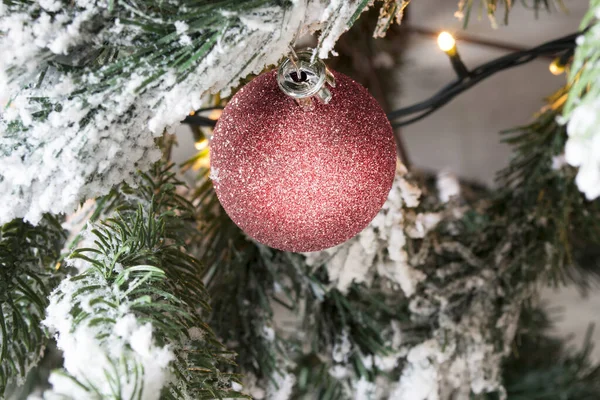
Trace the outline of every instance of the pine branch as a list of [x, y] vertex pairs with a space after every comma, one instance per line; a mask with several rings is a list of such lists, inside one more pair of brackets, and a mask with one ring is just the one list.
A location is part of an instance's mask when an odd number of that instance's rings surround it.
[[[373, 398], [373, 393], [368, 393], [357, 390], [352, 384], [353, 378], [351, 373], [339, 376], [334, 376], [336, 370], [332, 368], [332, 364], [316, 354], [312, 353], [304, 357], [298, 361], [298, 366], [295, 372], [297, 379], [295, 388], [295, 395], [300, 399], [324, 399], [339, 400], [351, 398]], [[354, 367], [357, 374], [366, 382], [373, 380], [376, 376], [365, 368], [362, 362], [360, 353], [356, 352], [345, 362]], [[341, 367], [343, 372], [347, 373], [345, 365]]]
[[298, 297], [297, 279], [294, 275], [298, 256], [287, 257], [284, 253], [274, 250], [253, 242], [230, 220], [220, 206], [208, 176], [208, 170], [200, 170], [199, 175], [199, 183], [192, 197], [198, 211], [197, 218], [201, 223], [195, 254], [206, 265], [205, 276], [207, 287], [211, 295], [213, 312], [210, 324], [225, 343], [230, 343], [238, 355], [240, 366], [244, 374], [251, 374], [258, 379], [272, 379], [273, 375], [280, 374], [290, 363], [290, 348], [294, 346], [275, 333], [273, 319], [274, 315], [273, 304], [275, 297], [280, 298], [279, 302], [294, 310]]
[[[391, 373], [382, 363], [386, 357], [394, 358], [398, 349], [392, 345], [394, 333], [401, 330], [406, 336], [402, 345], [408, 345], [417, 338], [417, 332], [409, 321], [408, 302], [396, 293], [390, 292], [379, 286], [352, 285], [348, 294], [343, 294], [336, 289], [327, 291], [323, 281], [308, 273], [313, 282], [311, 288], [320, 287], [316, 293], [305, 293], [306, 303], [304, 332], [309, 346], [305, 345], [304, 353], [296, 354], [296, 385], [293, 392], [300, 398], [338, 399], [355, 398], [374, 398], [374, 383], [378, 376], [382, 375], [389, 379], [397, 379], [397, 373]], [[396, 329], [390, 329], [394, 323]]]
[[28, 372], [41, 358], [46, 341], [40, 322], [43, 318], [49, 292], [56, 284], [58, 274], [52, 270], [57, 263], [65, 236], [63, 230], [57, 220], [47, 215], [41, 224], [35, 227], [20, 220], [15, 220], [1, 227], [0, 234], [0, 265], [1, 269], [0, 290], [0, 334], [1, 340], [0, 363], [0, 397], [4, 394], [7, 384], [13, 381], [22, 382]]
[[[455, 15], [464, 21], [464, 29], [468, 25], [472, 12], [477, 10], [479, 17], [485, 13], [494, 28], [498, 26], [496, 15], [500, 5], [504, 10], [503, 22], [506, 26], [509, 21], [509, 14], [514, 6], [515, 0], [459, 0], [458, 9]], [[540, 11], [545, 11], [550, 12], [553, 8], [557, 8], [566, 11], [566, 7], [562, 0], [535, 0], [531, 1], [522, 0], [521, 3], [524, 7], [532, 9], [537, 17]]]
[[[231, 381], [236, 379], [235, 375], [218, 371], [220, 365], [232, 364], [233, 354], [224, 349], [197, 310], [209, 311], [208, 295], [200, 278], [201, 268], [199, 262], [185, 252], [185, 216], [191, 215], [190, 205], [174, 192], [179, 183], [168, 168], [160, 165], [155, 167], [152, 175], [143, 175], [138, 189], [125, 188], [114, 197], [122, 200], [113, 202], [114, 216], [88, 226], [85, 242], [69, 256], [69, 260], [80, 272], [75, 276], [65, 279], [51, 295], [45, 325], [56, 334], [58, 346], [64, 351], [65, 369], [50, 376], [53, 390], [47, 394], [51, 398], [115, 398], [165, 399], [243, 397], [231, 389]], [[167, 379], [171, 373], [175, 380]]]
[[552, 336], [553, 325], [545, 310], [526, 306], [521, 315], [513, 351], [510, 358], [504, 363], [504, 381], [509, 400], [529, 400], [533, 399], [556, 400], [592, 400], [600, 397], [600, 364], [593, 364], [590, 358], [592, 346], [590, 341], [591, 333], [590, 329], [581, 349], [577, 350], [567, 346], [567, 340]]
[[[510, 238], [499, 232], [501, 242], [520, 242], [520, 247], [513, 247], [512, 259], [507, 269], [516, 281], [530, 280], [535, 282], [541, 275], [555, 285], [573, 281], [583, 288], [591, 286], [590, 275], [600, 279], [600, 258], [594, 250], [600, 243], [600, 203], [596, 201], [588, 202], [580, 193], [575, 183], [576, 169], [566, 164], [563, 153], [566, 144], [569, 139], [565, 126], [558, 123], [557, 118], [562, 112], [566, 89], [562, 89], [550, 98], [551, 105], [541, 112], [536, 121], [529, 125], [505, 132], [504, 141], [513, 147], [514, 155], [509, 166], [498, 174], [499, 182], [505, 189], [498, 197], [493, 213], [499, 216], [504, 230], [522, 239]], [[527, 260], [538, 260], [534, 264]]]

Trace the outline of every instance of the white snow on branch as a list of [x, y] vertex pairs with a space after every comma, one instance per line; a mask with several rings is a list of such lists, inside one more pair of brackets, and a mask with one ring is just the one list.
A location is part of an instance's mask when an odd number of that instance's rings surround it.
[[[52, 372], [48, 380], [53, 388], [44, 392], [44, 400], [66, 399], [93, 400], [100, 398], [136, 398], [142, 400], [158, 400], [164, 387], [174, 381], [173, 364], [177, 362], [175, 353], [190, 341], [180, 343], [156, 338], [153, 323], [138, 319], [139, 308], [150, 307], [152, 302], [159, 301], [147, 295], [132, 295], [133, 291], [141, 286], [150, 275], [140, 276], [131, 271], [144, 271], [151, 267], [147, 265], [130, 266], [127, 272], [116, 259], [120, 250], [128, 249], [128, 242], [119, 242], [122, 238], [115, 237], [107, 239], [117, 250], [110, 256], [100, 253], [80, 258], [67, 258], [67, 264], [77, 270], [76, 276], [65, 278], [50, 295], [45, 318], [42, 323], [54, 337], [58, 347], [63, 353], [63, 369]], [[81, 239], [78, 243], [79, 248], [98, 249], [98, 237], [92, 232], [100, 226], [89, 223], [81, 233]], [[203, 332], [199, 327], [187, 328], [191, 342], [203, 340]], [[106, 276], [120, 274], [120, 278], [109, 281]], [[92, 262], [91, 258], [102, 264], [102, 268]]]
[[[141, 324], [134, 315], [128, 312], [129, 303], [122, 301], [124, 296], [97, 277], [96, 279], [65, 279], [51, 295], [46, 318], [43, 323], [54, 335], [59, 349], [63, 352], [65, 370], [69, 375], [54, 371], [49, 378], [53, 389], [45, 393], [44, 399], [74, 398], [83, 400], [100, 398], [111, 398], [117, 393], [122, 398], [134, 398], [140, 395], [142, 400], [154, 400], [159, 398], [161, 390], [170, 375], [169, 363], [176, 358], [168, 346], [157, 346], [153, 337], [152, 327], [149, 323]], [[101, 309], [104, 318], [114, 318], [114, 324], [92, 324], [87, 321], [75, 323], [72, 313], [78, 306], [95, 317]], [[86, 291], [85, 295], [74, 295], [92, 285], [98, 285], [97, 289]], [[93, 386], [95, 390], [85, 390], [77, 381]], [[119, 305], [110, 310], [109, 303]], [[96, 302], [101, 298], [105, 302]]]
[[[490, 330], [490, 319], [492, 315], [494, 297], [480, 294], [457, 322], [446, 314], [443, 305], [439, 313], [438, 322], [440, 326], [432, 332], [433, 338], [425, 341], [411, 348], [409, 352], [399, 381], [390, 395], [389, 399], [424, 400], [443, 400], [453, 398], [468, 398], [473, 394], [499, 392], [503, 400], [506, 393], [502, 385], [501, 369], [502, 361], [509, 353], [519, 315], [518, 308], [520, 303], [515, 302], [515, 309], [508, 310], [497, 322], [496, 331]], [[415, 317], [427, 309], [411, 307]], [[493, 290], [493, 279], [490, 286], [482, 292]], [[448, 302], [443, 299], [437, 298], [443, 304]], [[502, 336], [502, 345], [498, 340]], [[497, 336], [496, 332], [505, 334]], [[458, 294], [458, 289], [452, 293]], [[487, 285], [481, 281], [480, 285]]]
[[293, 392], [293, 388], [296, 382], [295, 376], [289, 373], [277, 373], [273, 375], [273, 376], [268, 387], [266, 395], [266, 400], [286, 400], [290, 399]]
[[442, 352], [438, 344], [435, 340], [429, 340], [418, 345], [412, 348], [408, 354], [407, 359], [407, 365], [403, 370], [399, 384], [392, 392], [389, 398], [392, 399], [417, 400], [440, 400], [439, 391], [439, 382], [438, 371], [436, 367], [436, 360]]
[[443, 171], [437, 174], [436, 186], [438, 191], [438, 196], [441, 203], [447, 203], [451, 199], [455, 197], [460, 196], [460, 185], [458, 180], [456, 176], [448, 171]]
[[[241, 12], [229, 11], [227, 24], [210, 38], [192, 41], [203, 33], [190, 25], [168, 21], [149, 21], [170, 27], [176, 36], [172, 45], [177, 49], [212, 44], [184, 73], [169, 64], [168, 58], [156, 59], [154, 50], [115, 75], [110, 68], [122, 60], [78, 75], [46, 67], [49, 59], [68, 65], [78, 65], [104, 42], [122, 48], [124, 54], [136, 50], [137, 42], [144, 34], [137, 26], [121, 23], [120, 18], [111, 18], [109, 7], [121, 7], [120, 3], [104, 0], [79, 0], [75, 2], [45, 0], [31, 3], [26, 10], [3, 4], [0, 14], [0, 91], [10, 104], [0, 104], [0, 203], [0, 225], [18, 216], [36, 224], [44, 212], [71, 213], [83, 199], [105, 194], [115, 185], [125, 181], [131, 183], [135, 170], [145, 170], [160, 157], [154, 141], [167, 128], [180, 122], [191, 110], [200, 108], [205, 94], [220, 92], [225, 96], [243, 77], [279, 62], [298, 32], [322, 31], [317, 55], [325, 59], [354, 15], [360, 12], [364, 2], [357, 0], [314, 0], [286, 2]], [[46, 74], [40, 87], [34, 85], [42, 73]], [[171, 45], [165, 42], [161, 49]]]
[[565, 106], [564, 119], [567, 123], [568, 138], [565, 149], [565, 158], [568, 164], [579, 168], [576, 178], [576, 185], [589, 201], [600, 197], [600, 66], [597, 61], [597, 54], [600, 47], [600, 0], [592, 0], [589, 12], [584, 18], [581, 28], [583, 31], [591, 21], [593, 23], [586, 32], [577, 38], [577, 45], [569, 79], [571, 87], [568, 100]]

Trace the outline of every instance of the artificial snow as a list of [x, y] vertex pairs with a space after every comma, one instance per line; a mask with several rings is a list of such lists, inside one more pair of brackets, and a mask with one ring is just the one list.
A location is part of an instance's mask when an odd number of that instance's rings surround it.
[[450, 172], [442, 171], [437, 176], [436, 185], [437, 187], [439, 200], [443, 203], [447, 203], [451, 198], [460, 196], [460, 187], [459, 182], [456, 176]]
[[567, 125], [567, 132], [569, 136], [565, 149], [565, 160], [572, 166], [579, 168], [576, 178], [576, 183], [578, 187], [585, 195], [588, 200], [592, 200], [600, 196], [600, 130], [597, 129], [600, 124], [598, 116], [600, 113], [600, 100], [587, 103], [582, 103], [573, 110]]
[[597, 129], [600, 124], [598, 117], [600, 113], [600, 101], [595, 101], [588, 103], [583, 103], [574, 109], [567, 125], [567, 132], [569, 135], [565, 148], [565, 160], [571, 165], [579, 168], [575, 182], [580, 190], [584, 193], [588, 200], [592, 200], [600, 196], [600, 130]]
[[246, 372], [242, 377], [242, 386], [245, 392], [249, 394], [253, 399], [260, 400], [264, 399], [266, 395], [266, 390], [259, 386], [258, 380], [255, 375], [250, 372]]
[[347, 331], [344, 331], [341, 337], [337, 341], [333, 348], [332, 354], [332, 358], [334, 362], [341, 363], [347, 363], [352, 349], [352, 345], [349, 339]]
[[376, 383], [369, 381], [363, 376], [358, 381], [353, 383], [354, 396], [353, 397], [354, 400], [360, 400], [375, 399], [376, 387]]
[[[105, 286], [101, 279], [97, 281], [88, 279], [78, 280], [67, 278], [51, 294], [46, 318], [43, 323], [55, 337], [59, 349], [63, 352], [65, 371], [79, 381], [93, 384], [98, 395], [108, 398], [114, 396], [115, 387], [120, 388], [119, 396], [123, 398], [139, 398], [145, 400], [159, 399], [161, 390], [170, 376], [169, 364], [176, 358], [167, 346], [156, 346], [152, 331], [152, 327], [149, 323], [141, 324], [133, 314], [127, 312], [127, 305], [122, 294]], [[98, 398], [95, 393], [84, 389], [74, 381], [60, 372], [53, 372], [50, 376], [51, 390], [44, 394], [44, 399], [74, 398], [81, 400]], [[114, 319], [115, 323], [109, 331], [106, 327], [112, 324], [91, 324], [85, 320], [76, 325], [71, 312], [78, 307], [93, 315], [98, 315], [100, 310], [103, 315]], [[121, 305], [116, 309], [107, 308], [105, 304], [96, 302], [92, 307], [89, 300], [99, 298]], [[76, 292], [94, 283], [99, 286], [95, 289], [73, 297]], [[136, 377], [131, 368], [136, 368], [143, 373]], [[125, 364], [121, 360], [127, 360]]]
[[289, 373], [276, 373], [272, 378], [269, 385], [266, 395], [266, 400], [286, 400], [290, 399], [296, 380], [295, 376]]
[[564, 154], [559, 154], [561, 155], [554, 156], [552, 157], [551, 164], [551, 169], [556, 171], [559, 170], [563, 169], [568, 164], [566, 160], [566, 158]]
[[442, 350], [435, 340], [429, 340], [412, 348], [409, 353], [407, 359], [407, 364], [404, 368], [398, 385], [390, 395], [388, 399], [419, 400], [440, 400], [439, 391], [439, 383], [438, 370], [436, 366], [436, 359]]

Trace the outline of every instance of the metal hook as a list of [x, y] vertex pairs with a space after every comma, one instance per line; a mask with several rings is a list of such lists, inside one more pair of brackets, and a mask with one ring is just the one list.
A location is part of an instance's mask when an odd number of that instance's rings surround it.
[[289, 58], [294, 67], [296, 71], [297, 79], [301, 81], [301, 71], [297, 63], [299, 59], [297, 54], [294, 49], [292, 45], [290, 45], [292, 44], [288, 45], [291, 52], [291, 56]]
[[[313, 104], [312, 97], [325, 104], [329, 103], [332, 97], [332, 93], [327, 86], [335, 87], [335, 77], [328, 71], [324, 62], [321, 59], [311, 60], [312, 52], [308, 51], [302, 51], [297, 54], [295, 53], [281, 64], [277, 72], [277, 81], [280, 87], [285, 94], [295, 99], [302, 108], [309, 109], [313, 108]], [[293, 73], [297, 73], [298, 69], [302, 71], [304, 79], [294, 79]]]

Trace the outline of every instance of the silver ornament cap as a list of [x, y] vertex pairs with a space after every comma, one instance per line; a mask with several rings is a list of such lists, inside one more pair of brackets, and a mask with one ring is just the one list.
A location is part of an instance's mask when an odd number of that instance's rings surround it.
[[327, 68], [324, 62], [316, 57], [314, 59], [311, 51], [301, 51], [296, 54], [295, 52], [279, 66], [277, 74], [277, 81], [280, 88], [285, 94], [295, 99], [298, 104], [303, 108], [312, 109], [314, 105], [313, 98], [315, 98], [323, 104], [328, 104], [332, 97], [331, 92], [327, 86], [336, 87], [335, 79], [333, 75]]

